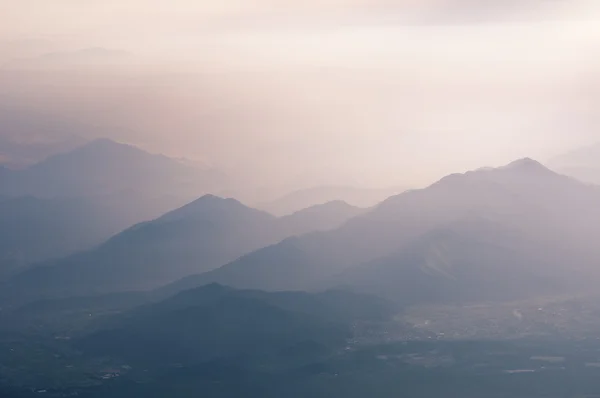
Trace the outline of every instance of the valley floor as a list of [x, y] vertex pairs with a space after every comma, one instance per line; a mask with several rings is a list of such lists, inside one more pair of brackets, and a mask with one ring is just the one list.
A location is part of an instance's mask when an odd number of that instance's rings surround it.
[[464, 397], [563, 397], [567, 398], [600, 397], [600, 340], [597, 336], [600, 329], [600, 303], [597, 299], [553, 298], [510, 303], [469, 306], [422, 306], [409, 309], [388, 322], [355, 321], [346, 345], [312, 352], [310, 344], [296, 352], [223, 358], [189, 363], [150, 361], [130, 363], [118, 358], [85, 355], [74, 348], [68, 332], [53, 332], [50, 336], [32, 328], [29, 332], [6, 331], [0, 335], [0, 392], [3, 398], [43, 396], [48, 397], [74, 396], [95, 398], [144, 397], [196, 397], [199, 390], [207, 397], [332, 397], [392, 397], [396, 396], [429, 397], [449, 396]]

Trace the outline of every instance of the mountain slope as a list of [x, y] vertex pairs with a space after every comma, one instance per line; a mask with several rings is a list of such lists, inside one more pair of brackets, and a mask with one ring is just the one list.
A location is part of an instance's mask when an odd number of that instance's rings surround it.
[[11, 279], [9, 288], [20, 295], [76, 295], [114, 291], [151, 288], [195, 272], [207, 271], [247, 253], [274, 242], [281, 236], [276, 224], [276, 218], [266, 213], [251, 209], [232, 199], [223, 199], [208, 195], [152, 221], [139, 224], [124, 231], [93, 250], [77, 254], [47, 265], [38, 266]]
[[189, 275], [211, 270], [245, 254], [279, 241], [289, 236], [307, 231], [334, 228], [357, 213], [358, 209], [336, 203], [305, 211], [292, 216], [279, 219], [267, 213], [247, 207], [235, 200], [206, 195], [197, 200], [152, 221], [139, 224], [124, 231], [93, 250], [71, 256], [48, 265], [42, 265], [14, 277], [10, 282], [10, 288], [18, 297], [35, 299], [47, 296], [65, 296], [128, 290], [150, 289]]
[[[534, 251], [542, 248], [548, 251], [547, 259], [555, 255], [565, 261], [565, 252], [573, 255], [562, 264], [564, 273], [576, 278], [594, 275], [593, 266], [600, 257], [599, 251], [593, 237], [600, 233], [600, 210], [596, 204], [600, 199], [600, 191], [553, 172], [531, 159], [523, 159], [497, 169], [483, 169], [463, 174], [451, 175], [425, 189], [412, 191], [390, 198], [369, 213], [351, 220], [338, 229], [291, 239], [247, 255], [214, 271], [180, 282], [186, 286], [215, 282], [237, 287], [247, 287], [270, 290], [309, 289], [322, 286], [324, 280], [330, 280], [347, 269], [401, 252], [426, 234], [454, 223], [469, 215], [482, 216], [505, 229], [516, 232], [514, 243], [527, 241], [526, 250]], [[478, 236], [476, 231], [464, 235], [468, 241]], [[476, 248], [482, 247], [475, 241], [472, 246]], [[479, 263], [489, 256], [480, 257]], [[457, 245], [467, 248], [468, 244]]]

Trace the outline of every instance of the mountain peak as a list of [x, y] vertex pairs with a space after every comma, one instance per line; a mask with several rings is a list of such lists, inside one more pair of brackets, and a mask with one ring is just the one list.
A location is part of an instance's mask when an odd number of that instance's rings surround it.
[[225, 205], [234, 206], [242, 206], [247, 207], [236, 199], [231, 197], [227, 197], [210, 194], [206, 194], [192, 202], [192, 204], [213, 205], [220, 205], [227, 206]]
[[525, 158], [519, 159], [512, 162], [507, 165], [500, 168], [500, 169], [509, 170], [521, 171], [525, 172], [538, 171], [549, 172], [551, 171], [539, 162], [533, 159], [527, 157]]
[[463, 173], [456, 173], [445, 176], [432, 186], [454, 187], [454, 186], [475, 181], [524, 181], [522, 180], [534, 181], [539, 179], [545, 181], [549, 178], [553, 178], [559, 175], [534, 159], [526, 157], [514, 161], [504, 166], [495, 168], [489, 167], [485, 167]]
[[168, 213], [161, 217], [161, 219], [179, 219], [191, 217], [221, 217], [227, 213], [230, 217], [242, 216], [247, 213], [263, 213], [250, 208], [233, 198], [224, 198], [210, 194], [206, 194], [190, 203]]
[[225, 206], [226, 203], [231, 202], [238, 202], [233, 199], [228, 199], [211, 194], [206, 194], [176, 210], [174, 212], [186, 211], [190, 211], [201, 208], [203, 209], [212, 208], [215, 206]]

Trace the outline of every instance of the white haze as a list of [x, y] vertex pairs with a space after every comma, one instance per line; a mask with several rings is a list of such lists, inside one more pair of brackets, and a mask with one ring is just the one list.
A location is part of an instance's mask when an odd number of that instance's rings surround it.
[[0, 135], [19, 141], [60, 140], [70, 136], [88, 139], [104, 136], [137, 145], [151, 151], [208, 162], [236, 179], [240, 190], [257, 200], [274, 197], [296, 189], [329, 184], [371, 187], [422, 186], [445, 174], [489, 165], [495, 166], [526, 155], [543, 161], [563, 152], [600, 140], [600, 118], [596, 109], [600, 99], [600, 6], [594, 1], [513, 1], [479, 2], [470, 0], [382, 1], [344, 0], [289, 2], [200, 1], [148, 1], [0, 0]]

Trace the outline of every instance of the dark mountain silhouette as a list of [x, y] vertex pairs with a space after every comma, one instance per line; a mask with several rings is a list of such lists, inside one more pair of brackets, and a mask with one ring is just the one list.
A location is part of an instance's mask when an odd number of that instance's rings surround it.
[[[335, 279], [349, 269], [378, 260], [398, 256], [401, 260], [387, 261], [402, 266], [417, 267], [429, 253], [428, 247], [449, 247], [448, 253], [441, 253], [454, 268], [459, 267], [455, 274], [458, 279], [455, 290], [462, 289], [461, 297], [476, 298], [467, 291], [473, 288], [475, 280], [460, 278], [469, 269], [488, 269], [498, 273], [504, 261], [520, 272], [514, 279], [532, 276], [536, 283], [549, 277], [559, 275], [565, 280], [584, 279], [598, 273], [594, 268], [600, 254], [593, 237], [600, 233], [600, 210], [596, 204], [600, 198], [600, 190], [553, 172], [532, 159], [522, 159], [501, 168], [480, 170], [447, 176], [426, 189], [410, 191], [388, 199], [364, 216], [354, 218], [336, 230], [311, 234], [298, 238], [290, 238], [276, 245], [259, 250], [211, 272], [181, 281], [181, 287], [216, 282], [237, 287], [274, 290], [321, 288], [324, 283], [345, 283], [344, 278]], [[506, 230], [505, 247], [498, 249], [492, 239], [490, 244], [477, 241], [488, 234], [496, 234]], [[462, 230], [455, 236], [456, 230], [468, 216], [486, 223], [469, 222], [474, 228]], [[541, 250], [546, 251], [542, 257], [536, 254]], [[546, 268], [559, 267], [548, 273]], [[381, 277], [391, 276], [382, 271]], [[393, 278], [384, 282], [393, 284]]]
[[268, 293], [259, 291], [237, 290], [217, 285], [210, 285], [186, 291], [164, 301], [138, 308], [107, 320], [98, 330], [80, 340], [78, 344], [83, 351], [89, 354], [111, 355], [135, 363], [139, 361], [156, 364], [174, 363], [189, 364], [215, 359], [237, 358], [268, 355], [302, 355], [301, 347], [320, 347], [325, 353], [332, 347], [340, 347], [351, 334], [350, 326], [353, 320], [385, 320], [393, 314], [393, 306], [377, 298], [340, 291], [332, 291], [316, 294], [297, 292]]
[[355, 207], [365, 208], [373, 206], [393, 195], [400, 193], [405, 190], [401, 188], [379, 189], [371, 189], [341, 186], [323, 186], [293, 192], [281, 198], [271, 202], [258, 205], [258, 207], [277, 215], [289, 215], [295, 212], [317, 205], [338, 201], [343, 201]]
[[321, 229], [330, 229], [336, 227], [357, 213], [356, 209], [337, 203], [307, 210], [296, 215], [279, 219], [265, 212], [250, 208], [233, 199], [224, 199], [209, 194], [197, 200], [152, 221], [136, 225], [113, 237], [97, 248], [43, 265], [39, 265], [11, 279], [6, 296], [14, 295], [22, 299], [77, 295], [153, 288], [189, 275], [211, 270], [236, 259], [245, 254], [274, 243], [294, 234]]

